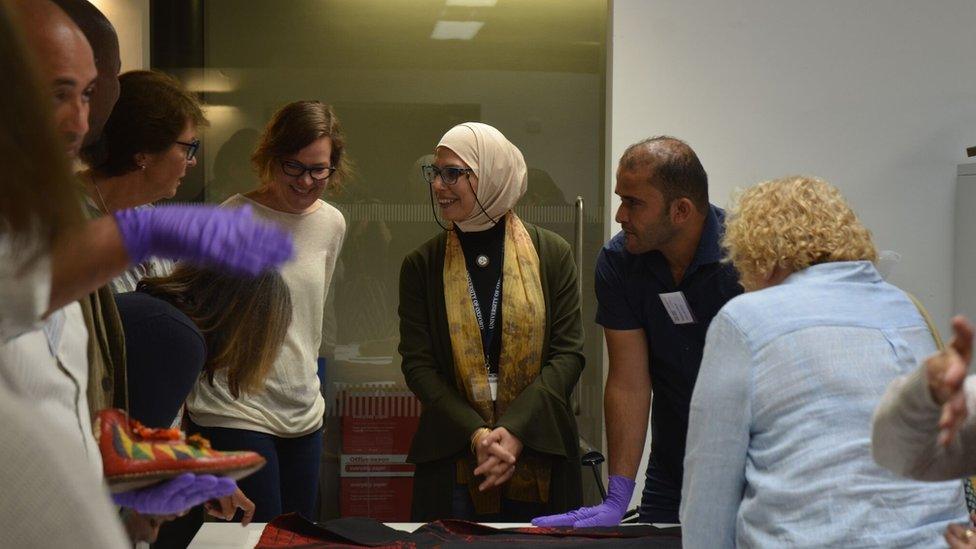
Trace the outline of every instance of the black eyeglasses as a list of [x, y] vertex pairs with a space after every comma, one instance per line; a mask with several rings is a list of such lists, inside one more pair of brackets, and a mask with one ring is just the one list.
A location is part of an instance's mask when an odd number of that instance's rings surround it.
[[439, 168], [433, 165], [424, 165], [421, 167], [424, 179], [432, 185], [436, 177], [440, 176], [444, 184], [453, 186], [461, 175], [474, 173], [473, 169], [467, 168], [449, 167]]
[[187, 147], [186, 158], [188, 162], [194, 159], [199, 149], [201, 142], [198, 138], [193, 140], [194, 141], [188, 142], [177, 141], [174, 143]]
[[296, 178], [301, 178], [307, 171], [313, 180], [320, 181], [328, 179], [338, 168], [327, 166], [319, 166], [309, 167], [299, 162], [291, 160], [281, 160], [281, 166], [282, 170], [285, 174]]

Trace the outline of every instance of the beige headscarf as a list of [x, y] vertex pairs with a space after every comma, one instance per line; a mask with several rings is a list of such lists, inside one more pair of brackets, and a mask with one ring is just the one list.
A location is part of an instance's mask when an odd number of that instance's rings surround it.
[[[474, 172], [478, 179], [477, 197], [489, 216], [499, 222], [514, 206], [527, 190], [527, 170], [523, 154], [500, 131], [489, 125], [476, 122], [466, 122], [453, 127], [441, 139], [436, 147], [446, 147], [459, 156]], [[463, 232], [475, 232], [490, 229], [494, 224], [476, 203], [469, 218], [456, 223]]]

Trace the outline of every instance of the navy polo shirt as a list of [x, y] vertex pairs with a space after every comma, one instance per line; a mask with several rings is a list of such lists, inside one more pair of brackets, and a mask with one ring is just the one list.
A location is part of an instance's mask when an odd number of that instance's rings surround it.
[[[657, 251], [635, 255], [626, 251], [624, 232], [618, 233], [603, 247], [597, 260], [595, 288], [598, 301], [596, 322], [606, 328], [617, 330], [641, 329], [645, 331], [650, 356], [648, 365], [653, 391], [651, 422], [652, 437], [647, 482], [659, 483], [671, 493], [676, 486], [680, 497], [690, 400], [701, 362], [706, 335], [710, 322], [727, 301], [743, 292], [732, 264], [721, 262], [720, 240], [724, 232], [724, 210], [710, 205], [701, 239], [693, 259], [680, 284], [676, 284], [664, 255]], [[658, 294], [682, 291], [695, 319], [693, 324], [675, 325]]]

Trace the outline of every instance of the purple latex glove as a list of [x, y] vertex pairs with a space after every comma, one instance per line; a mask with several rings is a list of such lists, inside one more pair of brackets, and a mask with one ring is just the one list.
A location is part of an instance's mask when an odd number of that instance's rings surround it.
[[174, 205], [149, 208], [118, 210], [114, 215], [126, 250], [133, 263], [139, 263], [151, 256], [176, 260], [183, 260], [198, 265], [219, 268], [235, 274], [257, 275], [290, 259], [294, 253], [291, 235], [272, 224], [259, 221], [253, 216], [250, 206], [232, 209], [197, 205]]
[[117, 505], [132, 509], [141, 514], [148, 515], [172, 515], [182, 513], [206, 501], [232, 495], [236, 489], [235, 481], [226, 477], [216, 477], [212, 475], [195, 475], [191, 473], [186, 473], [167, 481], [148, 487], [112, 495], [113, 500]]
[[617, 526], [626, 512], [635, 488], [635, 481], [624, 476], [610, 476], [608, 494], [603, 504], [591, 507], [584, 507], [564, 514], [539, 517], [535, 518], [531, 521], [534, 526], [544, 527], [561, 526], [570, 526], [576, 528], [594, 527], [599, 526], [604, 527]]

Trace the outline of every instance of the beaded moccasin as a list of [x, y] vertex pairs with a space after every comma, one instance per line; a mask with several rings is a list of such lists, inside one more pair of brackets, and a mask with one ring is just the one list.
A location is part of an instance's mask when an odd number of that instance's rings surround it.
[[210, 448], [210, 442], [196, 434], [187, 438], [179, 429], [150, 429], [127, 417], [121, 409], [107, 409], [98, 413], [93, 430], [98, 441], [103, 463], [104, 476], [113, 494], [148, 486], [187, 473], [226, 476], [236, 480], [255, 472], [265, 464], [265, 459], [255, 452], [247, 451], [220, 451]]

